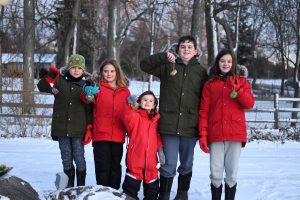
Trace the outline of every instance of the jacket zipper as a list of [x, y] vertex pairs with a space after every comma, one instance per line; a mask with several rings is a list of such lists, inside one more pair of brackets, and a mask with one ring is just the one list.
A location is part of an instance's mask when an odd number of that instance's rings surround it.
[[148, 131], [148, 138], [147, 142], [148, 140], [147, 145], [146, 153], [145, 166], [145, 175], [144, 175], [146, 179], [147, 168], [148, 154], [150, 140], [150, 136], [149, 138], [150, 133], [151, 121], [149, 122]]

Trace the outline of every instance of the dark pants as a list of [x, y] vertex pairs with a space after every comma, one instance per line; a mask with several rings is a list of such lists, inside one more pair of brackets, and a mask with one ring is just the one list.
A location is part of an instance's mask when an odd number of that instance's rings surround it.
[[108, 186], [113, 188], [118, 189], [120, 188], [121, 178], [121, 172], [122, 168], [120, 163], [122, 158], [123, 152], [123, 143], [114, 142], [106, 141], [100, 141], [98, 142], [94, 142], [93, 147], [95, 167], [96, 179], [98, 185]]
[[59, 149], [60, 147], [61, 156], [63, 167], [65, 171], [74, 168], [73, 161], [74, 161], [78, 170], [82, 171], [86, 170], [86, 163], [84, 155], [84, 146], [82, 143], [82, 138], [76, 138], [62, 137], [58, 137]]

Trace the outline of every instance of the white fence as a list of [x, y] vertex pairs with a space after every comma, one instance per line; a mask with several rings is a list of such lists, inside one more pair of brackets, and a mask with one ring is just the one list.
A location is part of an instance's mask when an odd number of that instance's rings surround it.
[[[300, 108], [292, 108], [291, 102], [300, 102], [300, 98], [280, 98], [278, 94], [275, 94], [273, 99], [263, 100], [256, 99], [256, 106], [252, 109], [246, 111], [246, 119], [248, 124], [253, 124], [253, 123], [262, 125], [267, 124], [271, 125], [272, 123], [274, 128], [279, 128], [283, 123], [288, 124], [294, 123], [300, 126], [300, 115], [298, 119], [292, 119], [292, 112], [297, 112], [297, 116], [300, 112]], [[47, 118], [51, 118], [51, 110], [53, 105], [48, 103], [37, 103], [30, 105], [21, 103], [11, 102], [5, 102], [1, 99], [2, 101], [0, 105], [0, 118], [40, 118], [38, 119]], [[25, 106], [28, 107], [28, 106], [38, 110], [47, 109], [49, 112], [36, 112], [32, 114], [23, 114], [20, 112], [12, 112], [12, 110], [22, 110]], [[13, 94], [20, 95], [23, 93], [20, 91], [14, 91], [4, 90], [0, 92], [0, 93], [5, 94]], [[33, 92], [36, 95], [48, 95], [45, 93]], [[268, 106], [259, 106], [263, 104], [261, 102], [267, 102]], [[10, 112], [6, 112], [6, 110], [10, 110]], [[257, 102], [261, 101], [259, 104]]]

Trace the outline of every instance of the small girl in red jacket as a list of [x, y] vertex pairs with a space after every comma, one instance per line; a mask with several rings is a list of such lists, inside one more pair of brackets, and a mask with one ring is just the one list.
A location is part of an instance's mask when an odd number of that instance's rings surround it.
[[[108, 186], [116, 189], [120, 189], [121, 179], [121, 174], [122, 170], [121, 165], [121, 161], [123, 153], [123, 145], [125, 141], [126, 128], [123, 123], [121, 117], [124, 107], [127, 103], [127, 100], [130, 94], [127, 81], [120, 66], [116, 60], [106, 60], [101, 64], [99, 72], [99, 86], [97, 85], [85, 86], [81, 98], [86, 103], [93, 102], [93, 129], [90, 133], [85, 135], [84, 143], [88, 144], [92, 138], [95, 167], [96, 181], [98, 185]], [[100, 91], [98, 90], [100, 85]]]
[[123, 120], [128, 132], [129, 141], [126, 160], [127, 172], [122, 186], [124, 193], [135, 199], [138, 199], [138, 192], [143, 179], [144, 199], [157, 199], [159, 188], [158, 171], [157, 166], [158, 162], [157, 157], [157, 152], [159, 152], [160, 164], [163, 165], [165, 160], [162, 148], [162, 142], [159, 134], [157, 131], [157, 122], [160, 117], [156, 110], [158, 101], [152, 91], [146, 91], [140, 95], [137, 101], [139, 108], [136, 110], [126, 107]]
[[212, 199], [217, 200], [221, 200], [223, 172], [225, 168], [225, 200], [234, 200], [237, 185], [236, 181], [241, 148], [245, 146], [247, 139], [245, 113], [245, 109], [251, 109], [254, 105], [254, 97], [251, 91], [251, 87], [247, 80], [236, 73], [236, 59], [234, 53], [229, 50], [221, 50], [217, 56], [214, 65], [210, 71], [210, 78], [205, 84], [202, 93], [201, 104], [199, 114], [199, 131], [200, 137], [199, 141], [200, 147], [205, 153], [210, 153], [210, 173]]

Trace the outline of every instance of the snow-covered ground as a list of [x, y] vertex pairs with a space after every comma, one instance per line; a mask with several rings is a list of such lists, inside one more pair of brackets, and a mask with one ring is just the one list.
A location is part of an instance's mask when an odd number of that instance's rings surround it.
[[[283, 144], [276, 142], [265, 142], [261, 141], [248, 143], [242, 151], [239, 170], [236, 200], [300, 200], [300, 143], [289, 141]], [[56, 189], [54, 184], [55, 178], [55, 174], [62, 171], [62, 167], [59, 150], [57, 142], [51, 140], [46, 138], [27, 138], [5, 139], [0, 137], [0, 162], [8, 165], [14, 167], [10, 174], [17, 176], [27, 181], [39, 192], [41, 196]], [[209, 155], [201, 152], [197, 143], [195, 150], [195, 155], [193, 175], [189, 194], [191, 200], [207, 200], [211, 199], [210, 191], [209, 168]], [[87, 174], [87, 185], [95, 185], [95, 178], [92, 145], [86, 145]], [[131, 81], [130, 86], [131, 93], [137, 95], [148, 89], [148, 84], [135, 81]], [[37, 95], [36, 102], [52, 103], [54, 97], [43, 95]], [[3, 89], [9, 89], [20, 90], [20, 81], [11, 81], [11, 84], [7, 84]], [[19, 102], [20, 96], [3, 95], [4, 101], [13, 102]], [[152, 89], [156, 95], [159, 95], [159, 82], [153, 82]], [[174, 182], [171, 196], [172, 198], [176, 195], [177, 181], [177, 176]], [[247, 117], [257, 118], [261, 117], [266, 118], [270, 118], [267, 115], [247, 114]], [[267, 84], [279, 84], [279, 80], [259, 80]], [[96, 199], [112, 199], [110, 195], [104, 193], [100, 198], [98, 195]], [[122, 162], [123, 168], [123, 177], [124, 179], [125, 166], [124, 161], [126, 149], [124, 144], [124, 154]], [[49, 133], [49, 126], [44, 126], [47, 130], [41, 129], [44, 134]], [[22, 129], [17, 129], [12, 126], [8, 126], [15, 132], [19, 132]], [[271, 129], [268, 131], [275, 135], [279, 132]], [[267, 105], [262, 105], [265, 109], [272, 104], [268, 103]], [[142, 199], [142, 188], [138, 196]], [[261, 106], [258, 101], [255, 106]]]
[[[236, 197], [237, 200], [300, 200], [300, 143], [289, 141], [283, 144], [280, 143], [266, 142], [261, 141], [248, 143], [242, 151], [238, 176], [238, 183]], [[54, 182], [56, 173], [62, 171], [62, 166], [57, 142], [47, 139], [36, 139], [28, 138], [6, 139], [0, 138], [0, 162], [14, 167], [10, 174], [17, 176], [29, 182], [41, 195], [50, 190], [55, 190]], [[195, 150], [195, 155], [193, 175], [189, 194], [191, 200], [207, 200], [211, 199], [210, 192], [209, 167], [209, 155], [201, 152], [197, 143]], [[87, 175], [87, 185], [96, 185], [95, 178], [92, 145], [86, 145]], [[177, 179], [175, 179], [173, 186], [171, 197], [176, 195]], [[106, 193], [98, 199], [109, 199]], [[123, 168], [123, 178], [125, 169], [124, 158], [122, 162]], [[143, 195], [141, 190], [139, 194], [140, 199]]]

